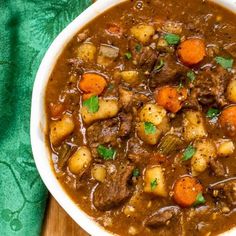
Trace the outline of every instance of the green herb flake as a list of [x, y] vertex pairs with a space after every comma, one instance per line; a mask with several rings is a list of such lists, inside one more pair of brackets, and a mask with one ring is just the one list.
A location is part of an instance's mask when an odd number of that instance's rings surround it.
[[154, 191], [156, 188], [158, 184], [157, 181], [157, 179], [153, 179], [155, 180], [152, 180], [150, 184], [151, 188], [151, 191]]
[[127, 60], [130, 60], [132, 58], [132, 54], [130, 52], [126, 52], [124, 55]]
[[233, 66], [234, 60], [231, 58], [217, 57], [216, 56], [215, 61], [225, 69], [231, 69]]
[[156, 127], [153, 123], [149, 122], [145, 122], [144, 125], [144, 129], [146, 134], [155, 134], [156, 132]]
[[187, 160], [191, 159], [196, 152], [196, 148], [195, 148], [191, 145], [189, 145], [185, 150], [183, 154], [183, 158], [182, 159], [183, 161], [187, 161]]
[[202, 196], [202, 192], [201, 192], [197, 195], [196, 200], [193, 205], [196, 206], [200, 205], [205, 203], [206, 201], [203, 195]]
[[83, 102], [83, 106], [87, 107], [87, 108], [90, 113], [94, 113], [98, 111], [99, 109], [99, 101], [98, 96], [93, 96]]
[[105, 146], [101, 145], [100, 144], [97, 148], [97, 151], [100, 156], [105, 160], [114, 160], [115, 154], [116, 156], [116, 151], [114, 149], [110, 148], [106, 148]]
[[132, 173], [133, 177], [137, 177], [140, 176], [140, 172], [138, 168], [135, 168]]
[[184, 86], [183, 87], [183, 82], [181, 80], [180, 82], [177, 89], [179, 93], [183, 88]]
[[196, 78], [196, 76], [194, 72], [193, 71], [189, 71], [188, 73], [187, 71], [187, 78], [188, 78], [190, 83], [192, 83]]
[[160, 72], [164, 65], [164, 61], [161, 59], [159, 62], [159, 64], [155, 66], [154, 70], [155, 74], [156, 72]]
[[212, 119], [218, 116], [220, 112], [219, 109], [213, 108], [209, 108], [206, 114], [207, 117], [211, 119]]
[[140, 53], [142, 49], [142, 45], [140, 44], [136, 44], [135, 47], [136, 52]]
[[169, 45], [175, 45], [179, 44], [180, 40], [180, 36], [175, 34], [166, 34], [164, 37], [165, 41], [166, 40]]

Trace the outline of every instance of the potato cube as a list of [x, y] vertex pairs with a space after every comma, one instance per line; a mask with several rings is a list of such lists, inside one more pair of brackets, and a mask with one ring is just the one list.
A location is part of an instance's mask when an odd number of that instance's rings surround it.
[[156, 166], [154, 167], [148, 167], [145, 172], [144, 179], [145, 184], [144, 188], [144, 192], [149, 193], [151, 193], [157, 196], [166, 197], [167, 197], [166, 182], [165, 184], [164, 174], [162, 169], [160, 166]]
[[75, 125], [73, 119], [70, 115], [64, 115], [61, 119], [57, 121], [53, 121], [50, 125], [50, 140], [53, 145], [58, 145], [68, 136], [73, 132]]
[[131, 29], [131, 33], [136, 39], [145, 44], [146, 43], [148, 43], [153, 35], [155, 34], [155, 30], [153, 26], [142, 24], [141, 25], [137, 25], [132, 27]]

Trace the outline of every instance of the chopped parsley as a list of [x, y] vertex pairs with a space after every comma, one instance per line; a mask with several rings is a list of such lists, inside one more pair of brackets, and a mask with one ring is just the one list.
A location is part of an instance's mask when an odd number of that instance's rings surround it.
[[155, 134], [156, 132], [156, 127], [153, 123], [149, 122], [145, 122], [144, 125], [144, 130], [146, 134]]
[[138, 168], [135, 168], [132, 173], [133, 177], [137, 177], [140, 176], [140, 172]]
[[183, 161], [187, 161], [187, 160], [191, 159], [196, 152], [196, 148], [195, 148], [191, 145], [189, 145], [185, 150], [183, 154], [183, 158], [182, 159]]
[[100, 144], [97, 148], [97, 151], [100, 156], [105, 160], [113, 160], [115, 158], [116, 152], [114, 149], [110, 148], [106, 148], [105, 146], [101, 145]]
[[142, 45], [140, 44], [136, 44], [135, 47], [136, 52], [139, 52], [137, 53], [141, 52], [142, 48]]
[[225, 69], [231, 69], [233, 65], [234, 61], [232, 58], [217, 57], [216, 56], [215, 61]]
[[156, 186], [157, 188], [158, 182], [157, 184], [157, 179], [153, 179], [155, 180], [152, 180], [150, 184], [151, 188], [151, 191], [155, 190]]
[[99, 101], [98, 96], [93, 96], [83, 102], [83, 106], [87, 107], [87, 108], [90, 113], [94, 113], [98, 111], [99, 109]]
[[130, 60], [132, 58], [132, 54], [130, 52], [126, 52], [124, 55], [127, 60]]
[[164, 38], [167, 42], [169, 45], [177, 45], [180, 41], [180, 36], [175, 34], [166, 34], [164, 37]]
[[219, 109], [213, 108], [209, 108], [206, 114], [207, 117], [211, 119], [212, 119], [218, 116], [220, 112]]
[[162, 69], [164, 65], [164, 61], [161, 59], [159, 62], [159, 64], [155, 66], [154, 71], [154, 72], [158, 72], [162, 70], [160, 69]]
[[187, 71], [187, 78], [188, 78], [190, 83], [192, 83], [196, 78], [196, 76], [194, 72], [193, 71], [189, 71], [188, 73]]
[[200, 205], [205, 203], [206, 201], [203, 195], [202, 196], [202, 192], [201, 192], [197, 195], [196, 200], [193, 205], [196, 206]]

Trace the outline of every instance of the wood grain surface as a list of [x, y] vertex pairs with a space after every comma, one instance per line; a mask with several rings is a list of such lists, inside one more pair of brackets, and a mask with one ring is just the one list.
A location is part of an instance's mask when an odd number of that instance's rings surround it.
[[86, 232], [77, 225], [71, 218], [60, 206], [53, 197], [50, 197], [48, 201], [47, 209], [46, 210], [43, 228], [42, 232], [42, 236], [90, 236]]

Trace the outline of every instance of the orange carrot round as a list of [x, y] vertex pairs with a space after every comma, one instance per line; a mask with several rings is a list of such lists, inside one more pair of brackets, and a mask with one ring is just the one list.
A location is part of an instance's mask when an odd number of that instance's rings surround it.
[[179, 45], [178, 50], [178, 54], [179, 58], [184, 64], [189, 65], [193, 65], [197, 64], [203, 60], [206, 55], [206, 51], [205, 44], [203, 39], [196, 38], [192, 38], [184, 41]]
[[190, 176], [184, 176], [177, 180], [174, 185], [174, 193], [173, 197], [176, 203], [182, 207], [188, 207], [192, 206], [195, 202], [198, 194], [202, 192], [203, 188], [201, 184], [199, 183], [197, 179]]
[[174, 113], [178, 112], [182, 107], [182, 104], [185, 99], [186, 101], [187, 95], [187, 90], [184, 88], [180, 88], [168, 86], [166, 86], [156, 90], [155, 95], [155, 99], [158, 105], [162, 106], [167, 110]]
[[222, 128], [226, 131], [228, 135], [233, 136], [235, 136], [236, 134], [236, 105], [228, 107], [221, 112], [219, 119], [219, 123]]
[[115, 35], [119, 36], [122, 35], [122, 28], [118, 25], [114, 23], [110, 23], [109, 25], [108, 23], [108, 26], [106, 30], [109, 34]]
[[107, 85], [107, 83], [104, 77], [100, 75], [92, 73], [87, 73], [82, 75], [82, 78], [79, 83], [79, 89], [88, 94], [99, 95], [101, 94]]

